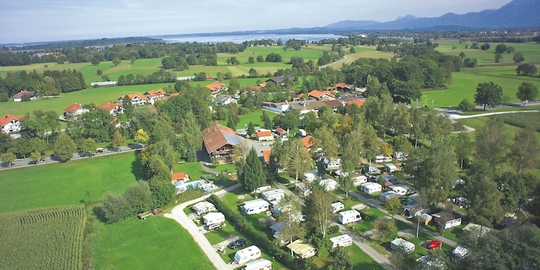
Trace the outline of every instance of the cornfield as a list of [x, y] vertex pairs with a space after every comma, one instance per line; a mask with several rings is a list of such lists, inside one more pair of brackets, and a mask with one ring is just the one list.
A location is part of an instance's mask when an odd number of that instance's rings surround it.
[[70, 207], [53, 208], [0, 215], [0, 269], [82, 269], [82, 256], [83, 234], [86, 217], [85, 209], [81, 206], [74, 206]]

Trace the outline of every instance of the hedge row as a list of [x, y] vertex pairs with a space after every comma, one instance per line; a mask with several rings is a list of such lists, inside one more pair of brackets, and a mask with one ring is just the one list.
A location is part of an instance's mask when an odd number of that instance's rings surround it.
[[215, 195], [211, 195], [208, 200], [214, 204], [218, 210], [224, 214], [229, 222], [245, 235], [246, 237], [251, 239], [256, 245], [289, 269], [296, 269], [296, 267], [299, 262], [293, 259], [293, 257], [287, 252], [276, 246], [273, 242], [269, 240], [263, 232], [256, 229], [239, 213], [231, 208]]

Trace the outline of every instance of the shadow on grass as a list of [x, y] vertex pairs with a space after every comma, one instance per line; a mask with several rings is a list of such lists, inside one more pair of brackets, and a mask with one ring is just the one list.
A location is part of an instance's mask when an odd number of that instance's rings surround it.
[[136, 156], [137, 155], [136, 159], [132, 162], [131, 167], [131, 171], [134, 176], [139, 180], [140, 179], [144, 179], [143, 176], [143, 174], [141, 170], [141, 161], [138, 154], [139, 154], [140, 151], [135, 151]]
[[106, 220], [105, 214], [101, 206], [96, 206], [92, 208], [92, 212], [95, 217], [101, 222], [103, 223], [107, 223], [107, 218]]

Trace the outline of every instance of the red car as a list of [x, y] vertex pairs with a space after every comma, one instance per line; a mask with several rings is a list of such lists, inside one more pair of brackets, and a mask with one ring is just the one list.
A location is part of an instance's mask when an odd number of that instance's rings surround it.
[[427, 248], [430, 250], [436, 249], [441, 247], [442, 243], [439, 241], [433, 240], [428, 243]]

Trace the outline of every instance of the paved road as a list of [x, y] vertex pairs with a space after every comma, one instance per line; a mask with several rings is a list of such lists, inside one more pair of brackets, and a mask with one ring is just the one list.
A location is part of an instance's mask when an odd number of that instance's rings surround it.
[[[37, 163], [37, 164], [33, 161], [28, 158], [15, 160], [10, 167], [5, 163], [0, 163], [0, 170], [12, 169], [43, 165], [46, 164], [56, 163], [60, 162], [57, 156], [49, 156], [47, 157], [43, 157], [43, 160]], [[93, 157], [97, 157], [134, 151], [142, 149], [144, 147], [141, 145], [130, 145], [128, 146], [123, 146], [118, 149], [114, 148], [105, 148], [103, 153], [94, 153]], [[84, 153], [74, 153], [71, 160], [86, 159], [92, 157], [82, 154]]]
[[[184, 209], [188, 206], [196, 203], [203, 200], [207, 199], [212, 194], [209, 194], [202, 197], [181, 204], [173, 208], [170, 215], [168, 212], [164, 216], [175, 220], [189, 232], [195, 241], [203, 251], [215, 267], [219, 270], [232, 270], [236, 268], [236, 265], [230, 265], [223, 260], [217, 251], [210, 243], [203, 233], [189, 217], [185, 214]], [[218, 196], [224, 195], [224, 194], [241, 186], [242, 184], [238, 183], [234, 185], [214, 193]]]
[[448, 116], [452, 119], [463, 119], [479, 117], [494, 115], [506, 114], [521, 113], [536, 112], [540, 112], [540, 110], [522, 110], [520, 111], [510, 111], [498, 112], [494, 112], [488, 113], [490, 112], [480, 114], [470, 115], [464, 115], [452, 114]]
[[[367, 198], [355, 192], [350, 192], [351, 195], [365, 203], [382, 211], [387, 213], [382, 204], [382, 202], [377, 199]], [[423, 227], [420, 227], [420, 232], [427, 234], [444, 243], [454, 247], [458, 244], [454, 241], [443, 237], [437, 233], [434, 232]], [[417, 224], [408, 219], [407, 219], [402, 216], [398, 215], [394, 215], [394, 218], [403, 222], [416, 230]]]

